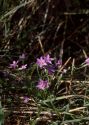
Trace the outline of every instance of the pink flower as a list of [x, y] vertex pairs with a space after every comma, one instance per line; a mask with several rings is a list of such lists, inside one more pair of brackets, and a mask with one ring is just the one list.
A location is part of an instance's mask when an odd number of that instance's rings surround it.
[[23, 52], [23, 54], [19, 56], [20, 61], [21, 60], [24, 60], [25, 58], [25, 54]]
[[36, 62], [39, 67], [42, 68], [47, 65], [47, 64], [44, 59], [43, 57], [39, 57], [41, 58], [37, 58], [37, 62]]
[[60, 60], [57, 60], [56, 65], [57, 66], [61, 66], [62, 64], [62, 60], [58, 59]]
[[29, 98], [28, 97], [24, 97], [24, 103], [28, 103], [29, 102]]
[[44, 55], [44, 59], [46, 63], [51, 64], [52, 64], [52, 60], [54, 60], [52, 57], [51, 59], [49, 54], [48, 53], [45, 57]]
[[45, 66], [49, 65], [47, 64], [52, 64], [52, 60], [54, 60], [52, 57], [51, 59], [49, 54], [47, 54], [47, 55], [42, 57], [42, 56], [39, 58], [37, 58], [37, 62], [36, 62], [39, 67], [42, 68]]
[[85, 61], [86, 64], [89, 65], [89, 59], [88, 57]]
[[22, 70], [23, 70], [27, 68], [27, 64], [23, 65], [19, 68], [17, 69]]
[[45, 81], [41, 79], [40, 79], [37, 86], [36, 87], [41, 90], [43, 90], [49, 87], [49, 84], [47, 80]]
[[10, 64], [10, 68], [13, 68], [14, 69], [18, 67], [18, 61], [14, 61], [12, 62], [14, 63]]

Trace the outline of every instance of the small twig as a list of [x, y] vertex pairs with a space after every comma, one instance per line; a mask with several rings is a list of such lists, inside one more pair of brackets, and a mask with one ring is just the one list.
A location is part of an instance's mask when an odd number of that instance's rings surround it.
[[[89, 81], [85, 81], [81, 80], [83, 81], [79, 80], [73, 80], [72, 79], [72, 83], [78, 83], [76, 84], [83, 83], [83, 84], [86, 83], [84, 84], [89, 83]], [[65, 82], [70, 83], [71, 81], [71, 80], [60, 80], [61, 83]]]
[[81, 110], [86, 108], [88, 107], [80, 107], [73, 109], [69, 110], [69, 112], [74, 112], [78, 111], [78, 113], [80, 109]]
[[71, 58], [70, 56], [67, 61], [65, 63], [60, 69], [59, 71], [60, 73], [69, 62]]
[[23, 7], [30, 3], [33, 3], [33, 0], [29, 0], [27, 3], [25, 0], [25, 2], [17, 6], [13, 9], [5, 14], [5, 15], [1, 17], [0, 21], [9, 16], [16, 12], [16, 11], [22, 7]]
[[44, 20], [44, 25], [45, 25], [47, 18], [49, 10], [49, 4], [51, 1], [52, 0], [48, 0], [48, 3], [45, 14], [44, 13], [44, 18], [43, 22]]
[[42, 53], [44, 54], [44, 50], [41, 40], [40, 36], [38, 36], [38, 42], [39, 42]]
[[[64, 21], [63, 21], [59, 23], [56, 30], [55, 34], [53, 39], [55, 40], [57, 36], [57, 34], [61, 26], [63, 25]], [[63, 48], [63, 47], [62, 46], [62, 48]]]

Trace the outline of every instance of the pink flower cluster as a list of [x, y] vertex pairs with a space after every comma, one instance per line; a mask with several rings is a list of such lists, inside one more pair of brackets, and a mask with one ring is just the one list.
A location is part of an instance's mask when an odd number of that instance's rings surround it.
[[25, 54], [23, 54], [19, 56], [19, 60], [17, 61], [14, 60], [10, 65], [9, 68], [15, 69], [18, 68], [18, 70], [23, 70], [27, 68], [27, 64], [24, 64], [19, 67], [18, 63], [20, 62], [18, 61], [23, 61], [25, 58]]
[[45, 56], [41, 56], [40, 58], [37, 58], [37, 62], [36, 62], [39, 67], [42, 68], [48, 65], [48, 64], [52, 64], [52, 60], [54, 60], [52, 57], [51, 59], [49, 54]]
[[[55, 73], [55, 72], [57, 68], [58, 67], [62, 65], [62, 64], [61, 60], [57, 60], [55, 64], [52, 62], [55, 61], [53, 57], [52, 59], [48, 53], [47, 55], [43, 56], [42, 55], [39, 59], [38, 57], [36, 63], [38, 66], [39, 67], [42, 69], [47, 69], [49, 74], [51, 75], [51, 74]], [[36, 87], [41, 90], [43, 90], [49, 87], [49, 82], [46, 80], [39, 79], [41, 80], [38, 81], [38, 85]]]
[[37, 58], [37, 60], [36, 64], [42, 69], [42, 68], [45, 69], [43, 68], [47, 69], [49, 74], [51, 74], [55, 72], [56, 68], [62, 65], [62, 61], [60, 59], [55, 62], [57, 63], [53, 64], [52, 62], [54, 59], [53, 57], [52, 59], [48, 53], [46, 56], [42, 56], [39, 58]]

